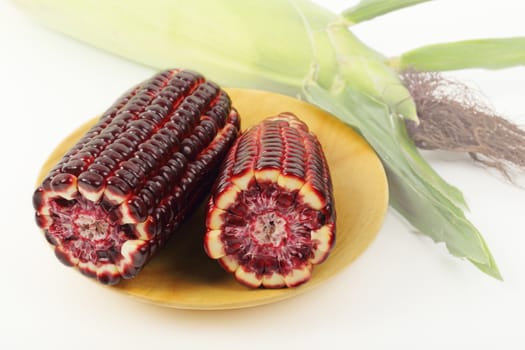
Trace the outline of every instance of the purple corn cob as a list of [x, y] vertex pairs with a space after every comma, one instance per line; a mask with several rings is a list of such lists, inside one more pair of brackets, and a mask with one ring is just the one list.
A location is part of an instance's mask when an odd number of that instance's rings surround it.
[[47, 240], [54, 246], [55, 254], [64, 264], [77, 267], [85, 275], [96, 278], [104, 284], [113, 284], [134, 277], [152, 256], [166, 241], [189, 213], [209, 191], [218, 167], [239, 132], [239, 118], [227, 94], [212, 82], [205, 80], [199, 73], [175, 69], [162, 72], [125, 93], [54, 167], [36, 190], [33, 197], [37, 224], [44, 230]]
[[253, 288], [262, 287], [270, 288], [295, 287], [309, 280], [314, 265], [322, 263], [328, 256], [335, 242], [335, 211], [331, 178], [324, 154], [316, 136], [309, 131], [307, 126], [292, 113], [282, 113], [277, 116], [266, 119], [241, 135], [230, 149], [215, 183], [208, 205], [207, 225], [204, 246], [208, 255], [215, 259], [241, 283]]

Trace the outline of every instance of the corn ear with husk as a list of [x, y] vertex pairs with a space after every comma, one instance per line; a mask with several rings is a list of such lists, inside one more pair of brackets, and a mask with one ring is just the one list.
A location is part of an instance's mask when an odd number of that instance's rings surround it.
[[[330, 112], [360, 132], [374, 148], [382, 160], [388, 174], [391, 204], [416, 228], [438, 242], [445, 242], [452, 255], [466, 258], [483, 271], [496, 278], [501, 277], [493, 257], [479, 232], [463, 215], [466, 204], [460, 191], [443, 180], [420, 155], [406, 131], [404, 117], [417, 121], [416, 107], [408, 91], [401, 82], [398, 69], [410, 66], [425, 67], [425, 61], [433, 61], [424, 55], [426, 47], [391, 60], [363, 44], [349, 29], [351, 25], [425, 0], [366, 0], [338, 16], [306, 0], [261, 0], [255, 1], [233, 0], [214, 1], [120, 0], [91, 1], [85, 0], [14, 0], [18, 5], [54, 29], [118, 55], [158, 69], [177, 66], [195, 69], [224, 86], [246, 87], [270, 90], [302, 98]], [[457, 58], [451, 69], [462, 68], [469, 65], [482, 66], [491, 62], [493, 57], [489, 56], [478, 62], [470, 62], [464, 57]], [[499, 67], [523, 63], [523, 56], [509, 55], [507, 60], [499, 55]], [[511, 52], [514, 43], [508, 43], [499, 48]], [[445, 44], [440, 49], [456, 51]], [[456, 63], [463, 58], [467, 61], [463, 65]], [[430, 68], [446, 69], [442, 64]]]

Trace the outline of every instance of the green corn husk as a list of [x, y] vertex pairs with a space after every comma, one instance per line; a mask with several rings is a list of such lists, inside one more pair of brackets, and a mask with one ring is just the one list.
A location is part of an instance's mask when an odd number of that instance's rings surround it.
[[521, 37], [513, 38], [487, 39], [468, 40], [455, 42], [430, 45], [419, 48], [406, 52], [399, 57], [391, 60], [391, 64], [400, 70], [413, 69], [420, 71], [439, 71], [454, 70], [468, 68], [479, 68], [496, 69], [505, 68], [511, 66], [525, 66], [525, 38]]
[[343, 12], [342, 16], [351, 24], [359, 23], [393, 11], [421, 3], [431, 1], [429, 0], [364, 0]]
[[[252, 0], [194, 1], [152, 0], [147, 2], [136, 0], [17, 0], [18, 5], [52, 28], [105, 50], [158, 69], [179, 66], [196, 69], [222, 85], [264, 89], [300, 97], [330, 112], [356, 129], [367, 139], [381, 158], [388, 174], [391, 203], [413, 226], [438, 242], [445, 242], [452, 255], [466, 258], [483, 271], [496, 278], [501, 278], [497, 267], [481, 235], [465, 217], [463, 210], [466, 204], [460, 191], [443, 180], [420, 155], [407, 134], [402, 117], [417, 120], [415, 104], [387, 59], [358, 40], [347, 28], [348, 20], [354, 10], [346, 10], [347, 20], [305, 0]], [[397, 5], [361, 14], [360, 21], [421, 1], [394, 1]], [[363, 1], [367, 3], [387, 3], [383, 1]]]

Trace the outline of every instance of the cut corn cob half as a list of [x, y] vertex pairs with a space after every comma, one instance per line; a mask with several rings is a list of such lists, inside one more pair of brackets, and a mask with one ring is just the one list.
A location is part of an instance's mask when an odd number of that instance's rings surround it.
[[317, 138], [309, 131], [307, 126], [291, 113], [283, 113], [267, 119], [245, 132], [231, 148], [215, 184], [209, 202], [204, 246], [208, 255], [216, 260], [240, 282], [250, 287], [280, 288], [297, 286], [309, 280], [311, 276], [313, 265], [323, 262], [327, 257], [335, 241], [335, 213], [331, 179], [325, 157]]
[[47, 240], [54, 246], [57, 257], [66, 265], [77, 266], [81, 272], [106, 284], [117, 284], [121, 278], [128, 279], [135, 276], [209, 190], [215, 172], [239, 131], [239, 118], [227, 94], [216, 85], [195, 72], [174, 69], [162, 72], [125, 93], [76, 144], [60, 160], [35, 191], [33, 198], [37, 224], [44, 230]]

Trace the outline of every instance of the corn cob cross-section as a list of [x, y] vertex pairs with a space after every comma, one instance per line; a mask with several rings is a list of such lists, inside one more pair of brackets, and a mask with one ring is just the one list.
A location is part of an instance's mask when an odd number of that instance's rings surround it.
[[335, 212], [331, 180], [325, 157], [318, 141], [303, 122], [290, 113], [283, 113], [275, 117], [269, 118], [244, 133], [231, 148], [223, 164], [209, 201], [204, 247], [210, 258], [217, 259], [226, 270], [233, 273], [238, 281], [250, 287], [265, 287], [270, 288], [293, 287], [310, 280], [313, 265], [323, 262], [327, 257], [335, 241]]
[[56, 255], [64, 264], [77, 267], [82, 273], [107, 284], [114, 284], [123, 279], [133, 278], [142, 268], [150, 257], [164, 244], [184, 218], [209, 191], [216, 171], [239, 131], [239, 119], [227, 94], [212, 82], [205, 80], [199, 73], [183, 70], [167, 70], [138, 85], [123, 95], [103, 115], [97, 123], [64, 156], [35, 191], [33, 198], [37, 224], [44, 230], [46, 238], [54, 247]]

